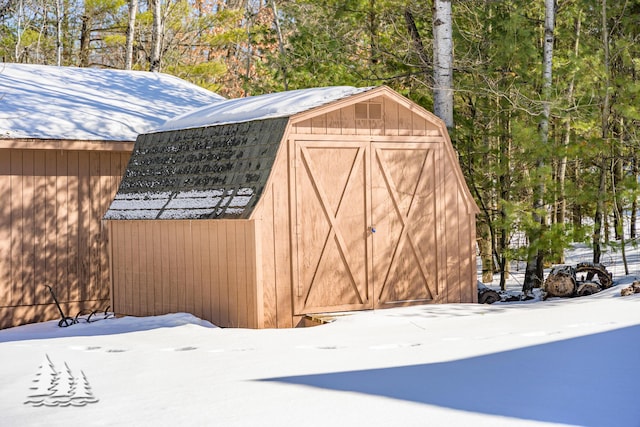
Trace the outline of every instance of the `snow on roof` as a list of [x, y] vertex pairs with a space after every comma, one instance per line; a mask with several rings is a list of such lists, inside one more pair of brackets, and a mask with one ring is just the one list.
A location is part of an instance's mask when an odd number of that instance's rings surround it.
[[158, 132], [225, 124], [237, 123], [270, 118], [286, 117], [318, 107], [372, 89], [372, 87], [358, 88], [347, 86], [334, 86], [296, 90], [229, 100], [210, 105], [184, 114], [168, 121], [153, 131]]
[[27, 64], [0, 63], [0, 138], [17, 138], [120, 141], [134, 141], [138, 134], [147, 132], [161, 125], [167, 120], [197, 108], [224, 100], [224, 98], [212, 92], [167, 74], [146, 72], [87, 68], [63, 67]]

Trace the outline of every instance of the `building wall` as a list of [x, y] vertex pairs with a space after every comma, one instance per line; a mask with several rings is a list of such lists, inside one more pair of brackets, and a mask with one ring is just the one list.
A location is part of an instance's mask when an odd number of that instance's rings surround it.
[[0, 189], [4, 200], [0, 207], [0, 328], [58, 318], [59, 314], [46, 285], [53, 287], [66, 315], [75, 315], [80, 309], [105, 309], [109, 304], [109, 271], [106, 230], [102, 227], [101, 219], [115, 194], [129, 157], [129, 152], [95, 151], [52, 149], [47, 150], [0, 148]]
[[257, 287], [255, 222], [246, 220], [204, 220], [120, 220], [108, 221], [111, 239], [113, 290], [113, 306], [116, 314], [143, 316], [180, 312], [187, 312], [223, 327], [239, 327], [258, 328], [263, 326], [262, 299]]
[[[301, 269], [298, 250], [297, 236], [306, 230], [299, 230], [296, 215], [296, 167], [302, 167], [295, 141], [347, 141], [366, 144], [374, 142], [396, 144], [427, 143], [439, 148], [435, 151], [436, 159], [431, 165], [436, 169], [428, 172], [439, 181], [434, 184], [435, 209], [436, 217], [433, 223], [436, 243], [430, 249], [428, 240], [418, 243], [424, 253], [423, 273], [429, 275], [438, 291], [430, 301], [436, 303], [477, 302], [475, 250], [475, 206], [463, 189], [464, 184], [453, 148], [444, 148], [449, 142], [441, 127], [421, 114], [385, 96], [379, 96], [358, 104], [347, 103], [341, 108], [308, 117], [301, 117], [292, 121], [263, 197], [253, 216], [258, 220], [261, 245], [261, 281], [263, 286], [265, 327], [291, 327], [298, 323], [300, 316], [296, 311], [295, 296]], [[369, 271], [375, 271], [375, 265], [369, 260]], [[373, 148], [366, 148], [368, 156], [375, 152]], [[371, 240], [367, 237], [367, 245], [371, 246]]]

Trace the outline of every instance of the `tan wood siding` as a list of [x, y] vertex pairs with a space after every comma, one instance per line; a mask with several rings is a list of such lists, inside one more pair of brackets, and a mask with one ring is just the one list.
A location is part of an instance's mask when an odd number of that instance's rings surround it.
[[8, 327], [20, 324], [57, 318], [59, 315], [45, 284], [53, 287], [61, 304], [71, 311], [67, 314], [74, 315], [81, 309], [105, 309], [109, 303], [109, 270], [106, 232], [101, 223], [101, 218], [115, 194], [129, 156], [126, 152], [91, 152], [56, 150], [27, 150], [2, 148], [0, 152], [0, 186], [5, 202], [0, 209], [0, 328]]
[[379, 106], [381, 110], [381, 118], [373, 115], [368, 118], [362, 118], [356, 114], [356, 104], [350, 104], [338, 109], [319, 114], [307, 119], [293, 122], [291, 130], [293, 134], [310, 135], [333, 135], [366, 136], [442, 136], [441, 132], [437, 125], [427, 119], [420, 114], [401, 105], [393, 100], [383, 96], [378, 96], [362, 102], [361, 104]]
[[258, 297], [263, 299], [259, 306], [262, 310], [263, 327], [270, 328], [284, 328], [293, 326], [293, 315], [291, 290], [292, 276], [292, 266], [290, 234], [291, 233], [289, 191], [289, 175], [288, 171], [289, 161], [288, 145], [284, 145], [275, 162], [268, 186], [265, 190], [263, 197], [255, 212], [255, 217], [259, 225], [256, 230], [260, 247], [256, 265], [261, 267], [261, 273], [260, 282], [262, 291], [258, 293]]
[[[256, 282], [257, 268], [250, 266], [256, 262], [256, 238], [255, 221], [239, 220], [162, 220], [150, 221], [137, 220], [133, 221], [108, 221], [113, 237], [112, 245], [113, 263], [113, 284], [114, 308], [117, 313], [140, 316], [176, 312], [189, 312], [220, 326], [231, 327], [259, 327], [261, 323], [257, 316], [259, 302]], [[150, 269], [150, 263], [159, 261], [161, 265]], [[155, 273], [159, 268], [160, 274]]]
[[436, 217], [435, 188], [436, 179], [435, 156], [437, 145], [427, 144], [387, 144], [374, 144], [375, 156], [372, 166], [372, 205], [375, 213], [371, 221], [377, 232], [372, 235], [373, 243], [373, 259], [376, 294], [376, 307], [411, 304], [429, 302], [437, 298], [439, 293], [437, 284], [438, 264], [434, 249], [437, 245], [435, 234]]

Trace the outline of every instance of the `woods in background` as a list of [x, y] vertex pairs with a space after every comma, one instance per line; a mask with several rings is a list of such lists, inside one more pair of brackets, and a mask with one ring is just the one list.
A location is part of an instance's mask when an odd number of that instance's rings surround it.
[[[224, 0], [0, 0], [0, 57], [5, 62], [14, 62], [159, 71], [175, 75], [231, 98], [299, 88], [333, 85], [368, 86], [386, 84], [432, 111], [448, 112], [446, 84], [452, 85], [453, 117], [445, 117], [468, 183], [482, 211], [478, 218], [479, 245], [486, 282], [494, 272], [502, 272], [502, 286], [512, 260], [532, 261], [534, 254], [540, 264], [563, 262], [563, 249], [576, 240], [592, 244], [594, 262], [600, 262], [601, 244], [623, 245], [625, 236], [636, 239], [640, 102], [640, 0], [537, 0], [435, 0], [412, 2], [404, 0]], [[446, 38], [452, 42], [452, 63], [443, 67], [448, 57]], [[532, 281], [541, 281], [540, 274], [532, 271]], [[549, 41], [549, 13], [554, 17]], [[447, 15], [451, 19], [450, 32], [445, 31]]]

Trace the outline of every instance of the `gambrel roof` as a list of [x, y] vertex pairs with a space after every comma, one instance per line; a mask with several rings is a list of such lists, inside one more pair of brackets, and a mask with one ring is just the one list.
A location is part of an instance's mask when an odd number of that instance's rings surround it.
[[0, 63], [0, 139], [29, 139], [107, 141], [134, 141], [138, 135], [160, 126], [166, 121], [186, 112], [220, 101], [224, 98], [212, 92], [178, 78], [166, 74], [149, 72], [7, 63]]
[[[426, 120], [434, 123], [435, 134], [448, 139], [446, 129], [441, 120], [387, 88], [383, 86], [375, 88], [333, 87], [307, 89], [222, 101], [179, 116], [151, 132], [138, 137], [128, 166], [118, 192], [104, 218], [111, 220], [153, 219], [185, 219], [228, 218], [249, 219], [265, 188], [277, 153], [291, 122], [351, 103], [357, 103], [370, 96], [389, 96], [426, 116]], [[456, 165], [455, 172], [473, 209], [477, 209], [467, 189], [460, 168]], [[451, 161], [457, 163], [451, 144], [447, 142]]]

